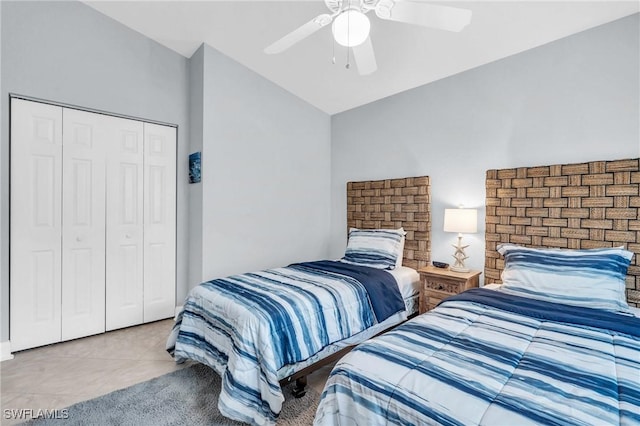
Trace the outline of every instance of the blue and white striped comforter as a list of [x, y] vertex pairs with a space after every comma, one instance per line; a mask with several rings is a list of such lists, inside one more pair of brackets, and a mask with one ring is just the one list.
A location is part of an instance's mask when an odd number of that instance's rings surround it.
[[[279, 383], [278, 370], [284, 366], [305, 360], [328, 345], [352, 336], [384, 320], [387, 316], [405, 310], [404, 304], [395, 279], [385, 271], [338, 262], [320, 261], [234, 276], [203, 283], [191, 291], [178, 318], [167, 343], [167, 348], [177, 361], [194, 360], [212, 367], [222, 376], [222, 386], [218, 407], [222, 414], [230, 418], [254, 424], [274, 424], [284, 399]], [[380, 305], [380, 299], [387, 301]]]
[[445, 301], [438, 308], [354, 349], [335, 366], [327, 382], [315, 420], [315, 425], [375, 425], [388, 424], [421, 425], [429, 424], [460, 425], [632, 425], [640, 425], [640, 319], [605, 311], [544, 302], [484, 289], [474, 289]]

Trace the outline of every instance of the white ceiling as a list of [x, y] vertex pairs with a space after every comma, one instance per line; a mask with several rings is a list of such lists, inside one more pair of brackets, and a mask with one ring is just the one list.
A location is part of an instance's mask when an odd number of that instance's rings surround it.
[[237, 1], [84, 1], [91, 7], [177, 52], [189, 58], [203, 42], [223, 53], [329, 114], [334, 114], [485, 64], [637, 12], [640, 8], [640, 1], [465, 1], [435, 1], [431, 3], [467, 8], [473, 11], [471, 22], [460, 34], [383, 20], [370, 13], [371, 35], [379, 70], [369, 76], [360, 76], [355, 66], [345, 69], [346, 49], [335, 44], [336, 65], [331, 62], [333, 45], [330, 27], [326, 27], [282, 53], [273, 56], [262, 53], [265, 47], [309, 20], [328, 11], [323, 1]]

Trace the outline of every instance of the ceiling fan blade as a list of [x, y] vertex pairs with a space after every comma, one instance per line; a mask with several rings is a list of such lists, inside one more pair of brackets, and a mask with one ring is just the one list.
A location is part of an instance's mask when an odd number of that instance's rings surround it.
[[331, 22], [333, 18], [330, 14], [321, 14], [280, 39], [264, 49], [264, 52], [268, 54], [274, 54], [279, 53], [287, 49], [293, 45], [314, 33]]
[[375, 9], [376, 15], [382, 19], [390, 20], [435, 28], [450, 31], [459, 32], [470, 23], [472, 12], [471, 10], [447, 6], [419, 2], [396, 0], [380, 0]]
[[373, 48], [371, 41], [368, 36], [364, 42], [357, 46], [352, 47], [354, 58], [360, 75], [367, 75], [372, 73], [377, 70], [377, 65], [375, 56]]

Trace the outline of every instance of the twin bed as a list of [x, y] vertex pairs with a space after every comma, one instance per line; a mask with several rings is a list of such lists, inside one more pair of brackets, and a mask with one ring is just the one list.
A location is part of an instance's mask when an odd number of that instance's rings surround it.
[[[354, 348], [335, 365], [325, 387], [315, 420], [317, 425], [348, 424], [519, 424], [640, 424], [640, 319], [634, 309], [640, 301], [640, 215], [640, 172], [638, 159], [487, 171], [485, 288], [471, 290], [442, 302], [438, 307]], [[368, 228], [394, 228], [388, 224]], [[238, 410], [247, 411], [241, 400]]]
[[[559, 287], [586, 279], [590, 284], [616, 280], [618, 289], [629, 253], [623, 250], [593, 250], [579, 256], [564, 256], [552, 251], [545, 251], [545, 263], [534, 263], [539, 251], [527, 251], [515, 246], [502, 246], [508, 257], [507, 272], [511, 275], [499, 289], [473, 289], [443, 301], [437, 308], [377, 338], [361, 344], [336, 364], [326, 384], [315, 421], [317, 425], [351, 424], [372, 425], [394, 424], [497, 425], [631, 425], [640, 423], [640, 318], [634, 317], [629, 310], [621, 311], [618, 303], [612, 301], [608, 309], [589, 307], [590, 292], [558, 291], [552, 298], [532, 297], [530, 290], [539, 279], [561, 277], [555, 285]], [[566, 275], [567, 265], [581, 265], [570, 270], [581, 275], [578, 281]], [[592, 294], [593, 298], [604, 302], [607, 290]], [[547, 301], [564, 296], [562, 303]], [[559, 266], [549, 270], [548, 264]]]
[[273, 424], [279, 413], [284, 399], [281, 385], [296, 380], [295, 395], [302, 396], [307, 374], [345, 353], [353, 346], [404, 321], [418, 310], [417, 299], [419, 276], [415, 269], [428, 263], [429, 257], [429, 177], [412, 178], [348, 183], [347, 192], [349, 241], [344, 258], [339, 261], [310, 262], [219, 279], [203, 283], [190, 292], [166, 346], [178, 362], [192, 360], [208, 365], [222, 376], [222, 386], [218, 407], [226, 417], [254, 424]]

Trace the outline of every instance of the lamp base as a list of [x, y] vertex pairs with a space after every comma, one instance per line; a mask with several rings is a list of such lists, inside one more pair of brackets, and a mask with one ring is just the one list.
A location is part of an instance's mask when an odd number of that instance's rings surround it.
[[454, 265], [450, 267], [450, 271], [457, 272], [469, 272], [470, 270], [469, 268], [465, 267], [464, 262], [468, 257], [466, 255], [464, 251], [469, 245], [462, 245], [462, 235], [460, 232], [458, 235], [458, 240], [457, 245], [452, 245], [456, 249], [454, 254], [452, 256], [454, 257], [455, 261]]

